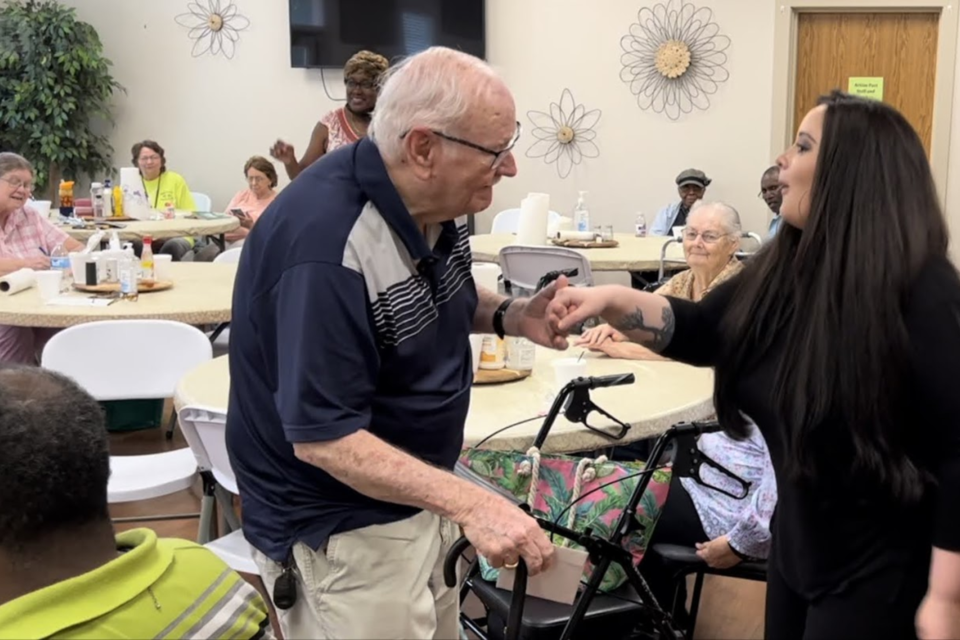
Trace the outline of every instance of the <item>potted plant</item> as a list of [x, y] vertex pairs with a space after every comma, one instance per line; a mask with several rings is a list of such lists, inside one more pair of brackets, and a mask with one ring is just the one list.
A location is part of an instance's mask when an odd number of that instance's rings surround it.
[[62, 6], [53, 0], [8, 0], [6, 4], [0, 3], [0, 150], [13, 151], [30, 159], [36, 167], [37, 198], [54, 199], [61, 176], [76, 179], [82, 176], [97, 177], [111, 173], [112, 148], [103, 132], [114, 123], [109, 108], [115, 90], [125, 90], [110, 74], [111, 62], [105, 57], [99, 36], [92, 26], [77, 19], [74, 9]]

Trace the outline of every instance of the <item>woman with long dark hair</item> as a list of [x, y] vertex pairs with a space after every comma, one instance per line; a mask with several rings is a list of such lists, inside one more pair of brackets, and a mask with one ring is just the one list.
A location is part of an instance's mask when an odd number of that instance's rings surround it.
[[731, 436], [744, 437], [747, 414], [759, 426], [768, 444], [777, 477], [779, 501], [772, 525], [773, 543], [769, 564], [766, 638], [892, 637], [960, 638], [960, 391], [960, 278], [947, 257], [948, 236], [926, 155], [917, 134], [901, 114], [884, 104], [834, 92], [803, 118], [795, 144], [779, 158], [783, 225], [773, 241], [748, 262], [744, 271], [697, 304], [620, 287], [568, 288], [559, 291], [550, 310], [560, 331], [599, 314], [631, 339], [674, 359], [716, 369], [715, 400], [719, 419]]

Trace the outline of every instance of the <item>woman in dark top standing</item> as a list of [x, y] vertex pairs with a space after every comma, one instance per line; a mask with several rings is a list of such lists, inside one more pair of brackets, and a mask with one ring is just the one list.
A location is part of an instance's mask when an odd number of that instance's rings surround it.
[[742, 412], [755, 420], [768, 443], [778, 482], [779, 501], [772, 525], [766, 620], [766, 638], [960, 638], [960, 345], [960, 279], [947, 257], [948, 236], [926, 155], [917, 135], [902, 115], [887, 105], [834, 93], [804, 117], [795, 144], [779, 158], [783, 225], [775, 239], [747, 263], [745, 270], [698, 304], [619, 287], [567, 288], [558, 292], [550, 311], [560, 332], [598, 314], [632, 339], [671, 358], [716, 369], [715, 401], [720, 422], [734, 437], [745, 435]]

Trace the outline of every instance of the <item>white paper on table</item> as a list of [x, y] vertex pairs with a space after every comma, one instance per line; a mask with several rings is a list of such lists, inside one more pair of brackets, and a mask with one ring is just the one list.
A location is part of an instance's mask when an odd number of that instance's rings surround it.
[[[588, 556], [587, 551], [554, 545], [555, 551], [553, 563], [550, 568], [533, 577], [528, 577], [527, 582], [526, 595], [536, 597], [572, 606], [577, 593]], [[515, 570], [500, 568], [496, 588], [512, 590], [515, 577]]]
[[23, 268], [8, 274], [0, 279], [0, 292], [8, 295], [12, 295], [27, 289], [33, 287], [35, 283], [35, 274], [33, 270], [28, 268]]
[[79, 297], [59, 296], [45, 302], [46, 305], [51, 306], [78, 307], [103, 307], [108, 306], [115, 302], [116, 298]]

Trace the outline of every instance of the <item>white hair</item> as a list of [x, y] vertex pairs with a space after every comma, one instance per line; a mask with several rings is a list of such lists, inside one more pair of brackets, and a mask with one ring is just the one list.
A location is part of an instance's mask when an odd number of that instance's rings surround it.
[[397, 160], [402, 152], [402, 136], [413, 127], [426, 127], [447, 132], [454, 130], [492, 80], [498, 79], [497, 74], [483, 61], [466, 53], [443, 47], [433, 47], [414, 55], [388, 70], [383, 79], [368, 135], [386, 159]]
[[689, 215], [691, 216], [696, 212], [705, 212], [710, 211], [718, 214], [720, 221], [725, 233], [730, 235], [734, 235], [739, 238], [742, 231], [740, 217], [736, 209], [725, 203], [717, 201], [709, 202], [705, 202], [701, 200], [694, 204]]

